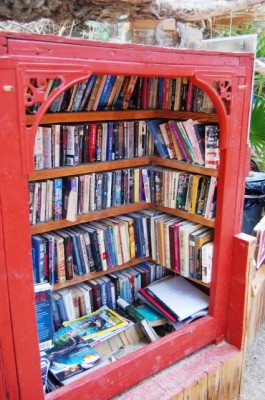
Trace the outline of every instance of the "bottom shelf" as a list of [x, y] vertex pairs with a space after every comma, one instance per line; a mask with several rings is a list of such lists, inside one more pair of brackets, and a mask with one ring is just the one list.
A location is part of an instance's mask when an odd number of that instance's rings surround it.
[[[115, 311], [105, 305], [88, 314], [68, 320], [63, 320], [57, 331], [51, 335], [50, 340], [41, 343], [42, 348], [46, 349], [42, 360], [49, 368], [48, 392], [72, 383], [105, 367], [139, 349], [145, 344], [153, 344], [162, 340], [169, 336], [175, 337], [177, 333], [207, 316], [209, 304], [209, 296], [195, 286], [183, 277], [167, 274], [150, 283], [147, 287], [142, 287], [135, 293], [134, 302], [129, 302], [120, 296], [115, 304]], [[44, 305], [41, 301], [37, 305], [37, 319], [39, 323], [39, 338], [43, 335], [41, 319], [43, 315]], [[36, 299], [43, 299], [44, 291], [36, 288]], [[45, 293], [52, 295], [51, 287]], [[55, 315], [51, 313], [51, 323]]]

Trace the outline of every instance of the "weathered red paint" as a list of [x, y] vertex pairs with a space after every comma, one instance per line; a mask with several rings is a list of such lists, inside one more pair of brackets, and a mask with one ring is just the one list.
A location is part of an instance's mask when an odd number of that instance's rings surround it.
[[[3, 274], [0, 282], [10, 302], [5, 300], [3, 310], [5, 319], [10, 319], [10, 324], [4, 323], [0, 338], [7, 346], [2, 358], [3, 368], [7, 375], [5, 379], [7, 390], [14, 384], [9, 400], [39, 400], [43, 398], [40, 373], [33, 290], [28, 209], [27, 174], [33, 171], [33, 146], [36, 128], [49, 104], [44, 104], [31, 127], [26, 127], [25, 105], [23, 96], [26, 79], [37, 76], [53, 77], [60, 75], [64, 80], [64, 86], [61, 90], [93, 73], [134, 74], [156, 76], [188, 76], [211, 96], [216, 105], [221, 131], [221, 164], [218, 189], [218, 207], [216, 219], [213, 281], [211, 287], [210, 315], [144, 348], [101, 370], [95, 372], [47, 396], [47, 399], [73, 400], [79, 398], [107, 399], [207, 344], [222, 340], [228, 328], [227, 314], [228, 298], [231, 277], [233, 238], [241, 229], [243, 196], [246, 171], [245, 162], [248, 153], [247, 136], [248, 120], [252, 81], [253, 55], [175, 49], [123, 44], [114, 44], [76, 40], [47, 36], [38, 36], [22, 34], [0, 33], [1, 72], [0, 77], [1, 102], [0, 147], [0, 191], [3, 240]], [[232, 89], [229, 113], [225, 107], [226, 94], [218, 94], [212, 88], [213, 81], [227, 81]], [[235, 342], [239, 344], [242, 331], [235, 332]], [[7, 85], [15, 89], [9, 91], [2, 89]], [[235, 313], [233, 318], [243, 318]], [[16, 372], [13, 366], [16, 359]]]

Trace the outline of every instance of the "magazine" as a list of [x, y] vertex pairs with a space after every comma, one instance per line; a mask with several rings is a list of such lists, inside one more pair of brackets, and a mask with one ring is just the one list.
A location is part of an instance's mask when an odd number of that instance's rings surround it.
[[128, 325], [128, 321], [120, 315], [108, 307], [104, 306], [96, 311], [79, 318], [69, 321], [65, 321], [62, 325], [71, 327], [73, 330], [85, 340], [98, 337], [102, 338], [106, 335], [108, 336], [110, 332], [115, 331], [120, 328]]
[[54, 333], [54, 347], [45, 353], [50, 362], [49, 370], [56, 379], [63, 384], [69, 382], [73, 377], [83, 375], [95, 367], [103, 362], [103, 360], [99, 353], [87, 343], [69, 326], [60, 329]]

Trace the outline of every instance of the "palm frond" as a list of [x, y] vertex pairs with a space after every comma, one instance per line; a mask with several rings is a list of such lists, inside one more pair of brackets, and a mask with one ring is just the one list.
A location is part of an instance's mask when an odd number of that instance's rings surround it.
[[265, 145], [265, 99], [261, 98], [256, 100], [253, 104], [251, 116], [250, 131], [249, 140], [250, 138], [250, 143], [253, 149], [260, 150], [264, 149]]

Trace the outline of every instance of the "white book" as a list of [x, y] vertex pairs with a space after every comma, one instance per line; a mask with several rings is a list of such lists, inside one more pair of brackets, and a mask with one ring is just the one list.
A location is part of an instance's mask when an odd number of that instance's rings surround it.
[[48, 180], [46, 181], [47, 185], [46, 202], [46, 220], [47, 222], [52, 220], [53, 212], [53, 180]]
[[40, 209], [39, 222], [45, 222], [46, 212], [46, 198], [47, 186], [46, 181], [42, 182], [41, 183], [41, 194], [40, 205]]
[[180, 256], [180, 274], [185, 277], [189, 277], [189, 234], [202, 227], [202, 225], [194, 223], [195, 222], [190, 222], [190, 223], [183, 225], [179, 227], [179, 234]]
[[213, 253], [213, 249], [214, 245], [213, 242], [209, 242], [205, 244], [204, 244], [201, 249], [201, 254], [202, 274], [202, 282], [206, 283], [210, 283], [211, 281], [212, 267]]
[[70, 290], [66, 288], [63, 289], [60, 289], [58, 292], [61, 294], [64, 304], [68, 320], [76, 319], [75, 318], [75, 313], [73, 301], [72, 295]]
[[42, 128], [41, 126], [37, 128], [34, 145], [34, 162], [35, 170], [41, 170], [44, 168], [44, 164], [43, 145], [43, 126]]
[[85, 213], [85, 214], [89, 212], [90, 198], [90, 187], [91, 175], [87, 175], [89, 174], [85, 175], [84, 176], [84, 180], [83, 197], [83, 213]]
[[180, 172], [178, 171], [173, 171], [172, 174], [172, 179], [171, 183], [172, 187], [172, 193], [170, 201], [170, 208], [176, 209], [177, 194], [178, 182]]
[[32, 220], [32, 225], [35, 225], [37, 222], [38, 204], [38, 201], [39, 193], [41, 189], [41, 185], [40, 182], [35, 182], [34, 185], [33, 202]]
[[96, 202], [95, 198], [96, 186], [95, 188], [96, 182], [96, 178], [95, 173], [93, 173], [91, 174], [90, 187], [90, 194], [89, 207], [90, 205], [89, 211], [94, 212], [92, 211], [96, 211]]
[[149, 168], [142, 168], [141, 170], [142, 174], [143, 184], [144, 188], [145, 200], [146, 203], [151, 203], [151, 192], [150, 183], [149, 172]]
[[43, 159], [44, 165], [44, 169], [48, 169], [52, 168], [52, 128], [49, 126], [44, 126], [42, 127], [43, 141], [43, 155], [44, 161]]

